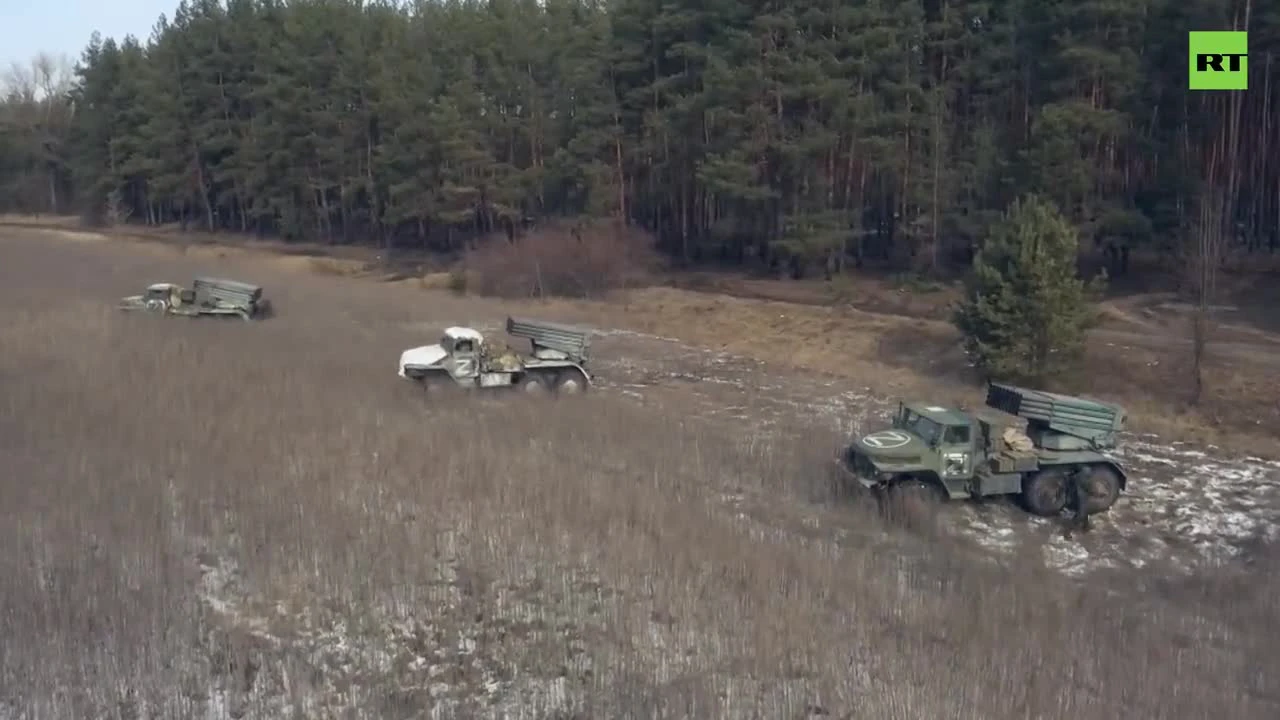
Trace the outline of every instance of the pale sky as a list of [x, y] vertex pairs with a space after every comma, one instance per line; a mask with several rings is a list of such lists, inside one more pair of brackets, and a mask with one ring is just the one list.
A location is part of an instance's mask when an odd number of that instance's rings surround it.
[[65, 55], [73, 65], [79, 58], [91, 35], [96, 29], [104, 38], [112, 37], [121, 40], [130, 33], [145, 42], [160, 14], [171, 17], [180, 0], [115, 0], [111, 2], [80, 0], [0, 0], [0, 71], [7, 70], [14, 61], [26, 65], [37, 53], [46, 52], [54, 56]]

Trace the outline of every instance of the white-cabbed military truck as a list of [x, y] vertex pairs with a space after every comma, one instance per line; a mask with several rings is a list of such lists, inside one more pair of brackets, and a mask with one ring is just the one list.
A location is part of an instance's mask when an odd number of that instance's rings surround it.
[[593, 379], [585, 367], [590, 343], [589, 331], [566, 325], [509, 317], [505, 326], [508, 335], [529, 340], [532, 352], [520, 353], [470, 327], [448, 327], [438, 343], [409, 349], [401, 353], [398, 371], [400, 377], [416, 382], [428, 391], [453, 387], [472, 388], [518, 388], [530, 393], [550, 391], [565, 394], [575, 394], [587, 391]]

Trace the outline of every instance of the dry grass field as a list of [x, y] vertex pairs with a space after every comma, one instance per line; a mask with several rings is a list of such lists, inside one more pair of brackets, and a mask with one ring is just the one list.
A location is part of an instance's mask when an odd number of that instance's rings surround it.
[[[727, 413], [727, 398], [667, 382], [682, 371], [656, 341], [615, 334], [599, 344], [603, 391], [565, 403], [477, 397], [433, 406], [395, 377], [395, 357], [448, 324], [490, 325], [511, 307], [404, 287], [108, 243], [74, 243], [32, 230], [0, 231], [0, 718], [851, 718], [1273, 718], [1280, 715], [1280, 650], [1265, 630], [1280, 622], [1280, 548], [1260, 538], [1219, 561], [1176, 572], [1158, 560], [1071, 577], [1058, 572], [1035, 547], [995, 556], [950, 523], [916, 534], [887, 527], [860, 502], [831, 495], [825, 463], [838, 438], [830, 423], [811, 410], [787, 415], [766, 433], [740, 419], [778, 409], [744, 392]], [[114, 300], [146, 283], [221, 272], [266, 284], [279, 316], [259, 324], [134, 317], [113, 311]]]
[[[771, 367], [837, 377], [849, 385], [871, 388], [877, 395], [940, 398], [950, 402], [982, 403], [982, 391], [962, 351], [960, 340], [947, 318], [958, 289], [943, 285], [917, 286], [870, 275], [853, 275], [831, 283], [816, 281], [782, 282], [697, 273], [654, 278], [663, 284], [614, 293], [608, 301], [539, 300], [540, 310], [553, 317], [637, 331], [743, 357], [767, 359]], [[1252, 264], [1233, 259], [1219, 289], [1224, 297], [1207, 350], [1204, 397], [1198, 406], [1191, 406], [1189, 315], [1169, 293], [1149, 292], [1116, 296], [1101, 305], [1102, 325], [1090, 333], [1085, 369], [1062, 389], [1119, 401], [1129, 409], [1132, 429], [1199, 445], [1213, 445], [1235, 454], [1280, 458], [1280, 435], [1271, 429], [1280, 423], [1280, 328], [1273, 309], [1280, 296], [1274, 288], [1277, 268], [1252, 258]], [[111, 235], [138, 250], [167, 255], [176, 251], [192, 261], [238, 260], [255, 269], [317, 274], [337, 279], [363, 278], [428, 291], [413, 302], [456, 308], [444, 299], [452, 273], [411, 253], [397, 259], [365, 247], [294, 244], [230, 234], [181, 233], [177, 227], [131, 228]], [[0, 226], [44, 230], [47, 235], [84, 240], [103, 236], [80, 231], [77, 217], [2, 215]], [[614, 264], [587, 264], [595, 271], [617, 276]], [[554, 243], [547, 261], [556, 260]], [[511, 272], [500, 262], [495, 269]]]

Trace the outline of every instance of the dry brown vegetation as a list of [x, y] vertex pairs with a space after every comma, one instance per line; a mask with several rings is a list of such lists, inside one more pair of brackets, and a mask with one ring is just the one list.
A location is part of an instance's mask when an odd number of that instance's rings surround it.
[[644, 232], [620, 226], [612, 221], [560, 223], [509, 239], [496, 237], [488, 239], [467, 255], [460, 271], [467, 278], [457, 288], [490, 296], [510, 298], [540, 298], [551, 297], [600, 298], [610, 291], [636, 286], [650, 279], [662, 260], [654, 247], [653, 238]]
[[[634, 329], [792, 367], [832, 374], [887, 395], [929, 397], [958, 402], [981, 402], [981, 385], [968, 367], [955, 330], [945, 318], [955, 289], [944, 286], [917, 287], [890, 279], [852, 275], [835, 283], [746, 280], [715, 273], [677, 277], [678, 288], [654, 286], [607, 292], [665, 279], [648, 271], [656, 259], [643, 236], [619, 232], [606, 224], [583, 229], [602, 253], [584, 252], [569, 227], [556, 226], [529, 234], [520, 244], [494, 243], [467, 259], [463, 278], [466, 291], [526, 300], [551, 295], [586, 296], [589, 301], [554, 299], [541, 302], [544, 311], [563, 318]], [[1268, 267], [1253, 273], [1239, 273], [1238, 282], [1222, 291], [1239, 309], [1224, 313], [1210, 343], [1205, 368], [1206, 392], [1199, 407], [1191, 407], [1189, 318], [1173, 309], [1175, 296], [1155, 293], [1111, 300], [1102, 307], [1102, 325], [1092, 336], [1083, 373], [1060, 388], [1122, 402], [1130, 410], [1132, 428], [1177, 440], [1213, 444], [1232, 452], [1280, 458], [1280, 436], [1272, 430], [1280, 421], [1280, 392], [1274, 379], [1280, 370], [1280, 335], [1275, 334]], [[230, 235], [181, 234], [172, 229], [134, 229], [112, 237], [142, 240], [141, 247], [163, 251], [176, 246], [192, 259], [240, 259], [262, 268], [349, 277], [387, 278], [377, 257], [367, 249], [294, 246]], [[105, 236], [73, 230], [76, 218], [5, 215], [0, 224], [59, 230], [68, 237], [91, 239]], [[426, 271], [411, 284], [429, 291], [460, 290], [458, 274]], [[565, 271], [539, 277], [540, 267], [561, 266]], [[417, 302], [439, 306], [439, 293]]]
[[476, 400], [433, 408], [394, 379], [390, 358], [419, 336], [406, 324], [465, 319], [482, 305], [410, 306], [408, 289], [329, 277], [271, 276], [282, 314], [265, 324], [161, 321], [106, 310], [123, 287], [223, 266], [93, 245], [50, 244], [38, 238], [0, 242], [0, 453], [7, 469], [0, 492], [0, 717], [370, 717], [793, 718], [823, 714], [840, 718], [1265, 718], [1280, 712], [1276, 645], [1261, 631], [1280, 620], [1275, 548], [1259, 548], [1250, 567], [1208, 569], [1193, 581], [1161, 581], [1161, 571], [1078, 584], [1051, 573], [1035, 555], [997, 567], [957, 537], [922, 538], [884, 527], [860, 503], [833, 500], [826, 482], [827, 430], [799, 426], [780, 438], [746, 438], [738, 427], [681, 419], [680, 407], [629, 406], [604, 393], [567, 404]]

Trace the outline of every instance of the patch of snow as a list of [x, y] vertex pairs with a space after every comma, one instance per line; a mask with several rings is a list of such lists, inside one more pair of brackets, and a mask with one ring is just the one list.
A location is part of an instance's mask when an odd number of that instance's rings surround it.
[[669, 337], [616, 328], [607, 328], [605, 329], [592, 329], [592, 334], [597, 336], [606, 337], [618, 337], [631, 338], [668, 343], [684, 346], [684, 342], [676, 338]]
[[1058, 535], [1052, 535], [1044, 548], [1044, 556], [1047, 564], [1058, 569], [1069, 575], [1083, 575], [1089, 568], [1091, 557], [1089, 552], [1081, 544], [1069, 542]]

